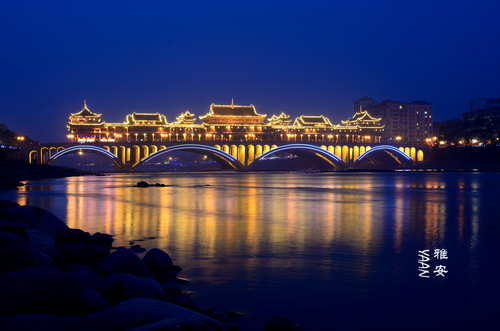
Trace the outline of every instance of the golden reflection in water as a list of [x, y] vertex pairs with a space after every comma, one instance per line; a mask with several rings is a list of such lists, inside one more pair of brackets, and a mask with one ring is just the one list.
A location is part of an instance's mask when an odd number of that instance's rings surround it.
[[394, 230], [394, 248], [396, 253], [401, 253], [403, 237], [404, 210], [404, 201], [403, 196], [397, 196], [395, 201], [394, 216], [394, 225], [395, 223]]
[[424, 202], [423, 207], [424, 207], [425, 229], [424, 228], [425, 236], [425, 244], [427, 248], [440, 248], [446, 235], [446, 229], [445, 225], [446, 219], [446, 204], [441, 201], [447, 198], [442, 195], [443, 190], [440, 188], [445, 185], [441, 183], [439, 177], [431, 177], [431, 180], [427, 181], [425, 186], [426, 190], [423, 198]]
[[[136, 180], [118, 176], [89, 181], [84, 177], [76, 177], [67, 180], [67, 203], [66, 218], [69, 226], [92, 232], [99, 231], [114, 234], [116, 238], [116, 245], [127, 245], [128, 241], [156, 237], [154, 241], [138, 242], [147, 248], [158, 247], [178, 255], [198, 259], [216, 259], [228, 255], [243, 255], [248, 257], [241, 267], [249, 271], [258, 267], [255, 257], [259, 255], [289, 257], [288, 263], [306, 263], [296, 257], [314, 246], [332, 250], [334, 256], [336, 245], [347, 246], [358, 254], [358, 273], [369, 274], [369, 255], [373, 255], [383, 247], [384, 229], [390, 228], [395, 253], [399, 253], [404, 249], [405, 231], [418, 236], [422, 235], [427, 248], [437, 248], [445, 236], [446, 198], [443, 192], [445, 186], [438, 177], [426, 176], [426, 183], [422, 184], [402, 178], [394, 178], [394, 191], [390, 197], [392, 202], [380, 199], [380, 179], [374, 175], [353, 179], [324, 176], [321, 181], [315, 180], [311, 183], [297, 175], [266, 177], [256, 173], [239, 177], [225, 176], [165, 176], [157, 180], [169, 187], [151, 187], [146, 189], [134, 187]], [[478, 202], [474, 202], [472, 224], [473, 234], [471, 245], [476, 241], [478, 224]], [[458, 231], [461, 239], [466, 217], [463, 202], [458, 207]], [[281, 265], [282, 259], [270, 259], [264, 261], [270, 265]], [[323, 266], [325, 272], [333, 267], [331, 263]], [[206, 271], [212, 275], [217, 272], [215, 267]]]

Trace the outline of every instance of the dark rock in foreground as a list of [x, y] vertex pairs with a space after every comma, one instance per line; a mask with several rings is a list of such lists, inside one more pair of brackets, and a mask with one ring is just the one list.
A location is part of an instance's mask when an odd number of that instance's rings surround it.
[[286, 318], [281, 316], [275, 316], [271, 318], [270, 318], [266, 324], [265, 329], [265, 331], [302, 331], [303, 329]]
[[[22, 238], [16, 235], [10, 233], [0, 232], [0, 273], [33, 267], [35, 266], [35, 258], [34, 258], [28, 243]], [[4, 293], [1, 290], [0, 293]]]
[[81, 230], [68, 228], [64, 223], [52, 214], [39, 208], [16, 205], [0, 199], [0, 329], [5, 330], [160, 330], [230, 330], [232, 326], [200, 313], [201, 309], [175, 284], [180, 267], [175, 266], [167, 253], [158, 249], [149, 250], [142, 261], [132, 250], [122, 248], [111, 253], [113, 238], [109, 235], [98, 233], [92, 235]]
[[116, 273], [128, 273], [137, 276], [152, 276], [151, 272], [142, 261], [136, 254], [128, 250], [124, 249], [118, 249], [107, 257], [100, 266], [98, 270], [100, 274], [106, 275], [110, 275]]

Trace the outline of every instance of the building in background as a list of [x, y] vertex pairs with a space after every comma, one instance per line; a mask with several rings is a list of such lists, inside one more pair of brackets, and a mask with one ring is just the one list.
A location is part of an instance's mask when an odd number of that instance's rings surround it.
[[470, 105], [470, 111], [462, 113], [461, 117], [435, 124], [435, 133], [439, 138], [443, 145], [469, 146], [500, 145], [500, 97], [498, 98], [479, 98], [471, 100]]
[[471, 100], [470, 105], [470, 111], [462, 113], [462, 120], [473, 121], [473, 120], [482, 119], [488, 120], [489, 119], [494, 119], [500, 117], [500, 97], [498, 98], [479, 98]]
[[372, 98], [364, 97], [354, 101], [355, 112], [362, 111], [368, 111], [372, 116], [381, 118], [384, 130], [382, 141], [389, 143], [400, 143], [425, 144], [427, 140], [433, 137], [433, 111], [432, 104], [423, 101], [403, 102], [391, 100], [386, 100], [379, 103], [375, 102]]

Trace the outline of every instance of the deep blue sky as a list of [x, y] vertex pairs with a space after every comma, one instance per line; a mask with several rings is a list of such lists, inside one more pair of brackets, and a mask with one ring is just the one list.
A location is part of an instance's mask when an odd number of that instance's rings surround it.
[[65, 140], [68, 113], [80, 111], [85, 97], [91, 110], [102, 114], [105, 122], [123, 122], [127, 113], [134, 112], [162, 112], [170, 122], [181, 112], [187, 109], [199, 116], [207, 113], [210, 103], [228, 104], [233, 96], [237, 104], [254, 104], [259, 112], [270, 115], [284, 111], [294, 117], [301, 114], [325, 114], [335, 123], [352, 116], [354, 99], [367, 95], [379, 100], [392, 99], [404, 101], [425, 100], [434, 104], [434, 118], [438, 121], [459, 117], [471, 99], [481, 97], [498, 97], [500, 93], [500, 1], [299, 1], [123, 1], [1, 1], [0, 6], [0, 105], [2, 122], [12, 129], [44, 142]]

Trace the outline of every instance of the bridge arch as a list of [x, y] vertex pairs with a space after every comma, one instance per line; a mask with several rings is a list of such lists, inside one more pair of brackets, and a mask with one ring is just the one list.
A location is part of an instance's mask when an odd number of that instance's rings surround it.
[[89, 152], [95, 154], [102, 156], [110, 160], [114, 163], [117, 168], [124, 168], [124, 164], [120, 162], [119, 158], [109, 151], [103, 148], [95, 146], [87, 145], [76, 145], [78, 146], [73, 146], [62, 150], [53, 155], [47, 162], [47, 164], [50, 164], [59, 158], [65, 155], [81, 151]]
[[346, 167], [346, 165], [341, 158], [327, 150], [317, 146], [308, 144], [290, 144], [273, 148], [263, 153], [263, 154], [256, 158], [253, 164], [255, 164], [265, 158], [276, 153], [283, 152], [287, 152], [295, 154], [299, 156], [308, 157], [313, 159], [317, 164], [324, 165], [332, 169], [342, 169]]
[[[392, 165], [401, 166], [411, 166], [414, 162], [411, 156], [404, 152], [406, 150], [389, 145], [379, 145], [366, 150], [363, 154], [359, 156], [354, 165], [357, 168], [368, 168], [389, 166], [388, 162], [392, 162]], [[408, 147], [408, 153], [410, 150]]]
[[221, 165], [222, 169], [238, 170], [243, 168], [243, 166], [236, 158], [229, 154], [223, 151], [211, 146], [195, 144], [182, 144], [168, 147], [165, 149], [160, 150], [153, 154], [145, 158], [135, 165], [133, 167], [135, 168], [159, 156], [172, 152], [192, 152], [208, 156]]
[[28, 158], [29, 156], [29, 164], [35, 164], [37, 160], [38, 156], [38, 151], [34, 150], [30, 151]]

